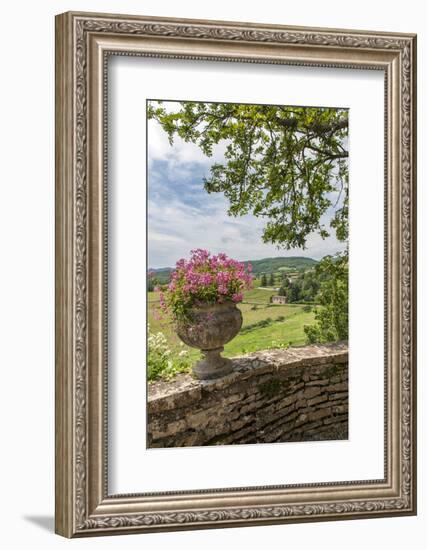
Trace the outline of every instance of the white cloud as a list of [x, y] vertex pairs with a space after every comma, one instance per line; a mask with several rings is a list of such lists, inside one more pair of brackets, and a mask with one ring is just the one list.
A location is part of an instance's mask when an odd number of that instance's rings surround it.
[[168, 163], [171, 171], [176, 170], [189, 170], [188, 165], [195, 163], [204, 165], [208, 168], [216, 162], [223, 162], [225, 149], [227, 144], [225, 140], [213, 147], [213, 153], [211, 157], [205, 156], [198, 146], [192, 143], [188, 143], [178, 136], [174, 137], [173, 147], [170, 145], [167, 135], [158, 122], [153, 119], [148, 121], [148, 162], [150, 167], [153, 161], [164, 161]]
[[149, 258], [149, 266], [155, 268], [168, 266], [172, 267], [180, 257], [188, 257], [191, 249], [196, 248], [205, 248], [213, 253], [224, 252], [231, 257], [240, 260], [253, 260], [267, 257], [288, 256], [304, 256], [319, 259], [327, 254], [332, 254], [344, 249], [344, 245], [333, 238], [323, 240], [316, 234], [309, 237], [306, 250], [296, 249], [289, 250], [279, 249], [274, 245], [262, 243], [262, 232], [265, 222], [251, 215], [235, 218], [228, 217], [226, 213], [227, 203], [221, 196], [216, 196], [212, 202], [209, 211], [202, 212], [178, 200], [173, 201], [166, 205], [161, 205], [150, 202], [148, 206], [149, 218], [148, 224], [149, 232], [148, 248]]

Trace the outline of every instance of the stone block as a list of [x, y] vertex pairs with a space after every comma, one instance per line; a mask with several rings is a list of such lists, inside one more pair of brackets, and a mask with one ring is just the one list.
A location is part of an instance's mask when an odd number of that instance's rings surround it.
[[331, 393], [329, 396], [329, 399], [330, 401], [348, 399], [348, 392], [346, 391], [344, 392]]
[[329, 384], [330, 383], [328, 379], [315, 379], [306, 383], [307, 388], [308, 387], [313, 386], [324, 386]]
[[342, 404], [344, 405], [340, 405], [332, 406], [332, 410], [333, 414], [341, 414], [347, 412], [348, 412], [348, 405], [346, 404]]
[[339, 383], [333, 384], [327, 387], [327, 390], [331, 392], [337, 392], [346, 391], [348, 388], [348, 384], [345, 382], [341, 382]]
[[313, 421], [322, 419], [331, 415], [332, 411], [331, 412], [331, 408], [323, 408], [310, 413], [309, 416], [310, 421]]
[[307, 401], [307, 406], [310, 407], [317, 405], [326, 401], [328, 401], [328, 395], [326, 394], [322, 394], [318, 396], [311, 399]]
[[308, 400], [322, 393], [325, 390], [321, 387], [311, 386], [312, 387], [308, 387], [304, 392], [304, 398]]
[[328, 425], [331, 424], [339, 424], [337, 423], [348, 421], [348, 415], [344, 414], [343, 415], [335, 416], [333, 416], [329, 418], [325, 418], [323, 422]]

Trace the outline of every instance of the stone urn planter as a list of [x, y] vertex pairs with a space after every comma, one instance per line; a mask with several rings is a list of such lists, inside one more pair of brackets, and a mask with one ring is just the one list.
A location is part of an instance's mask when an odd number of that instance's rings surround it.
[[216, 304], [206, 304], [195, 307], [190, 311], [191, 322], [178, 322], [176, 328], [179, 338], [190, 347], [200, 349], [204, 357], [193, 368], [194, 375], [199, 379], [215, 379], [226, 375], [232, 372], [232, 361], [221, 356], [225, 344], [232, 340], [240, 331], [243, 319], [241, 311], [237, 308], [235, 303], [230, 301]]

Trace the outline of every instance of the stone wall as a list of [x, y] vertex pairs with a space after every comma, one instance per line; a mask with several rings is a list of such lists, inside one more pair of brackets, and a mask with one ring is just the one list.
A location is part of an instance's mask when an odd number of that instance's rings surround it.
[[148, 447], [170, 447], [325, 440], [348, 439], [348, 351], [346, 343], [257, 352], [233, 359], [234, 372], [220, 379], [211, 381], [197, 381], [186, 375], [179, 375], [174, 381], [150, 383], [148, 391]]

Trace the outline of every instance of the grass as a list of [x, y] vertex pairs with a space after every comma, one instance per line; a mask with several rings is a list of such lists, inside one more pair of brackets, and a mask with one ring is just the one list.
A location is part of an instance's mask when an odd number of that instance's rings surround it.
[[264, 305], [268, 304], [270, 297], [276, 294], [276, 290], [265, 290], [257, 288], [253, 288], [255, 289], [245, 292], [244, 297], [244, 303], [254, 303]]
[[[314, 323], [314, 313], [310, 311], [304, 311], [304, 305], [295, 304], [277, 305], [269, 305], [269, 298], [275, 291], [254, 289], [245, 293], [244, 302], [238, 305], [243, 315], [243, 329], [232, 341], [225, 345], [224, 356], [231, 357], [265, 349], [301, 345], [306, 344], [306, 337], [303, 326]], [[151, 329], [154, 333], [160, 331], [166, 336], [170, 348], [175, 355], [185, 348], [188, 352], [191, 364], [200, 357], [200, 351], [184, 346], [175, 333], [171, 324], [164, 320], [160, 319], [157, 313], [159, 299], [157, 293], [148, 292], [148, 317]]]
[[272, 323], [265, 327], [243, 333], [239, 333], [234, 339], [225, 346], [224, 355], [230, 357], [264, 349], [279, 347], [285, 347], [289, 345], [301, 345], [306, 343], [306, 336], [303, 329], [304, 325], [312, 324], [314, 320], [314, 313], [306, 313], [301, 311], [294, 312], [292, 316], [287, 318], [283, 321], [277, 321]]

